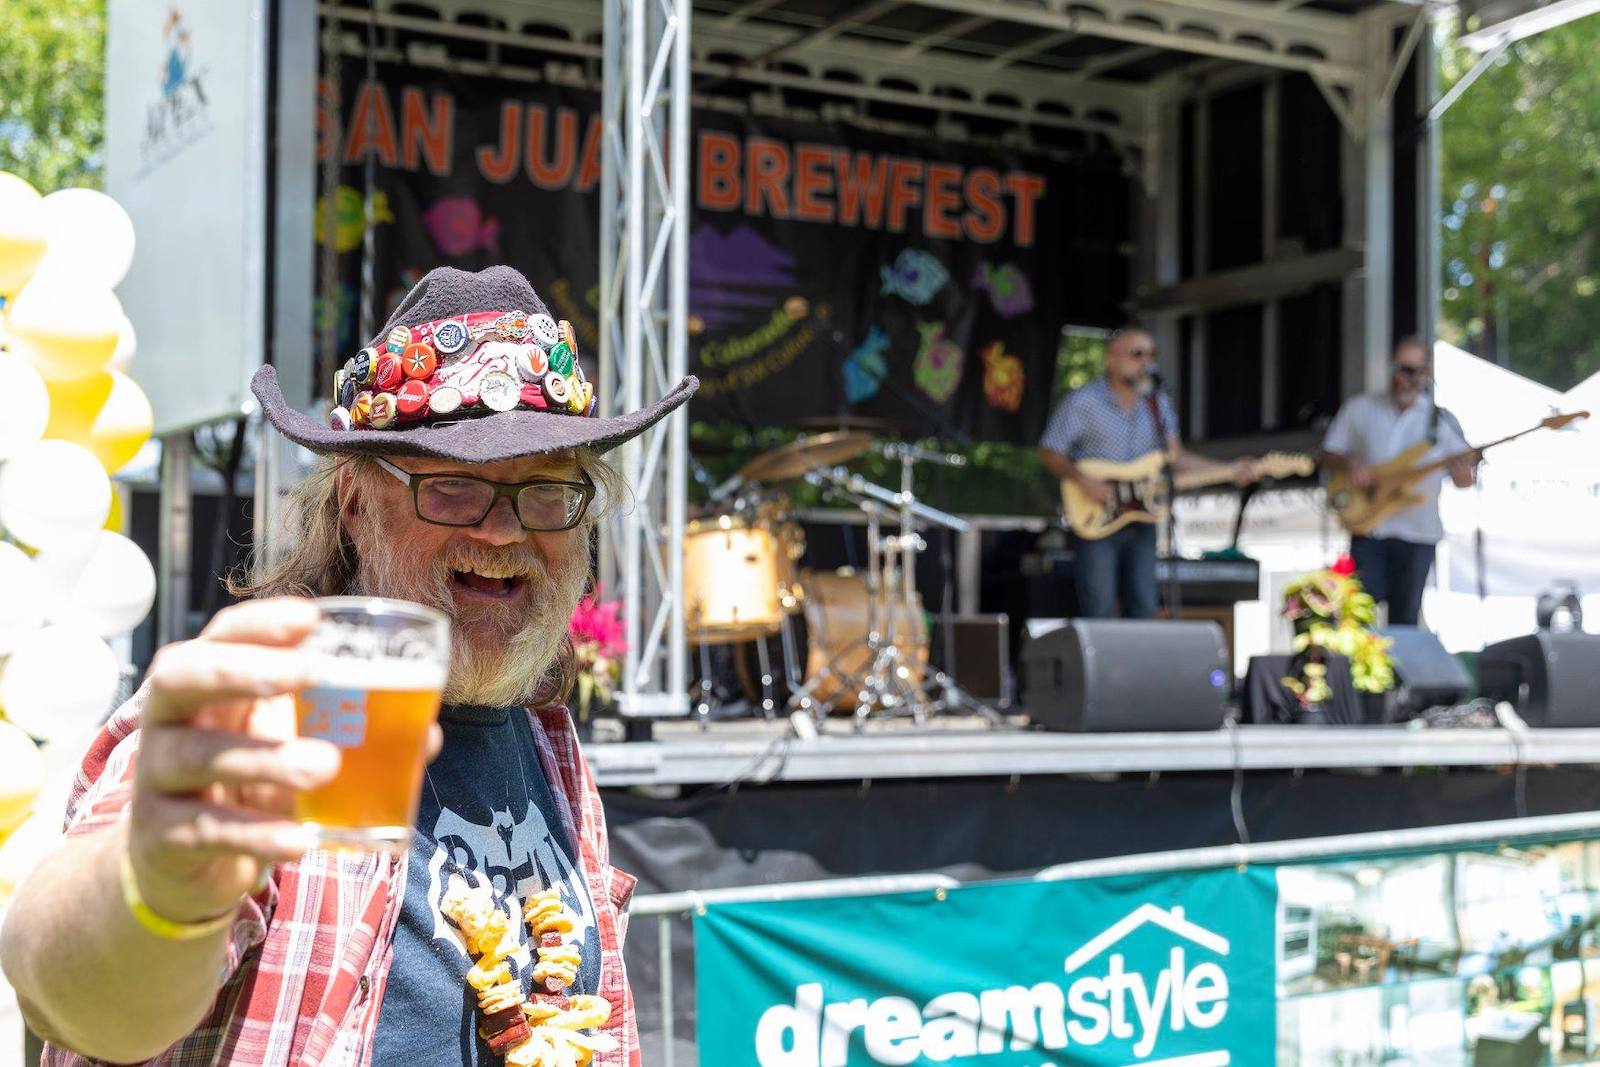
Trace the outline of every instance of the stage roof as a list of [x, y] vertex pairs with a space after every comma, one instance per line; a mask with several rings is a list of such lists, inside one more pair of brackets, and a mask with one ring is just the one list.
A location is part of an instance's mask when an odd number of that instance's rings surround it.
[[[1092, 130], [1135, 144], [1145, 131], [1152, 88], [1163, 82], [1251, 67], [1308, 74], [1328, 93], [1347, 93], [1367, 78], [1373, 14], [1390, 26], [1413, 20], [1420, 30], [1427, 7], [1417, 0], [865, 0], [695, 0], [691, 32], [697, 92], [736, 97], [783, 88], [786, 104], [820, 108], [831, 100], [925, 109], [929, 115]], [[392, 48], [418, 43], [438, 45], [454, 60], [467, 42], [492, 67], [518, 62], [528, 66], [599, 57], [603, 8], [593, 0], [437, 0], [433, 3], [375, 0], [385, 44]], [[347, 35], [369, 17], [367, 8], [354, 3], [320, 8], [344, 22]]]

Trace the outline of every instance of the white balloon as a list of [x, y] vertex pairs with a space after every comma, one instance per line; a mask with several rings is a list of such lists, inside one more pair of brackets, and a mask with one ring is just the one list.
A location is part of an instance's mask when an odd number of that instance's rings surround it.
[[41, 276], [59, 273], [75, 277], [83, 283], [115, 287], [124, 279], [131, 265], [135, 247], [134, 227], [126, 211], [110, 196], [92, 189], [65, 189], [50, 194], [42, 199], [49, 244], [36, 274]]
[[4, 381], [8, 400], [6, 416], [0, 419], [0, 463], [21, 449], [39, 440], [48, 422], [50, 410], [49, 395], [43, 380], [31, 364], [17, 355], [0, 350], [0, 381]]
[[131, 321], [124, 313], [122, 320], [116, 348], [107, 366], [108, 370], [126, 373], [137, 352], [137, 334]]
[[32, 559], [14, 545], [0, 542], [0, 657], [6, 655], [20, 639], [43, 625], [48, 598], [45, 581]]
[[119, 667], [115, 654], [101, 638], [78, 626], [53, 624], [24, 637], [12, 652], [0, 674], [0, 707], [11, 721], [36, 738], [44, 740], [73, 733], [104, 720], [112, 710], [119, 682]]
[[122, 534], [101, 530], [97, 534], [64, 597], [51, 606], [51, 619], [55, 622], [69, 622], [83, 627], [106, 639], [127, 633], [144, 620], [153, 605], [156, 593], [156, 576], [150, 561], [136, 544]]
[[65, 543], [84, 543], [105, 524], [111, 505], [110, 479], [97, 458], [81, 445], [59, 440], [43, 440], [26, 447], [0, 466], [0, 524], [17, 540], [37, 550]]

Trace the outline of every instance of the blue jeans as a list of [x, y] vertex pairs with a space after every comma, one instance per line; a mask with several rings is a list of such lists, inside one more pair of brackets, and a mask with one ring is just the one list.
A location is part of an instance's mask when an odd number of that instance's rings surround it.
[[1366, 591], [1381, 603], [1386, 601], [1389, 608], [1388, 621], [1390, 625], [1416, 626], [1418, 622], [1423, 595], [1429, 573], [1434, 563], [1436, 546], [1393, 538], [1375, 538], [1359, 535], [1351, 539], [1351, 555], [1356, 567], [1356, 574]]
[[1158, 607], [1158, 593], [1155, 569], [1157, 530], [1153, 523], [1134, 523], [1102, 539], [1090, 540], [1074, 536], [1074, 577], [1079, 607], [1079, 618], [1113, 618], [1118, 616], [1118, 601], [1120, 596], [1123, 618], [1153, 618]]

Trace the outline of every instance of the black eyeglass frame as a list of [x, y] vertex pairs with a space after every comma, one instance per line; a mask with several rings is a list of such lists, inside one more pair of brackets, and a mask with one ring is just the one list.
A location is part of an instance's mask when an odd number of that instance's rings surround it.
[[1392, 363], [1392, 369], [1393, 373], [1412, 378], [1431, 376], [1433, 367], [1426, 365], [1409, 365], [1397, 363]]
[[[463, 473], [445, 471], [417, 473], [409, 472], [382, 458], [374, 456], [376, 463], [408, 486], [412, 494], [414, 512], [419, 520], [430, 524], [451, 527], [471, 527], [482, 523], [502, 497], [508, 497], [511, 501], [513, 512], [522, 528], [531, 532], [558, 532], [574, 528], [581, 524], [596, 493], [596, 486], [587, 473], [583, 472], [581, 482], [559, 479], [538, 479], [517, 483], [502, 483]], [[481, 514], [471, 522], [446, 522], [426, 517], [421, 511], [419, 494], [421, 483], [435, 477], [463, 479], [488, 485], [495, 493]], [[518, 498], [522, 489], [546, 485], [577, 489], [581, 495], [581, 503], [572, 521], [563, 526], [547, 527], [529, 525], [521, 514]]]

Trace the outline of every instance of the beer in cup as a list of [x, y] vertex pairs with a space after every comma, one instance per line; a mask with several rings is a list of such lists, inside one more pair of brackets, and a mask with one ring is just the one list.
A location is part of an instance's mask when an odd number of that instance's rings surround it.
[[308, 655], [311, 685], [296, 694], [298, 735], [329, 741], [340, 749], [341, 765], [336, 778], [325, 786], [297, 794], [295, 815], [307, 824], [318, 847], [403, 852], [409, 844], [425, 769], [428, 731], [436, 719], [448, 669], [450, 646], [448, 617], [433, 609], [401, 600], [339, 596], [315, 600], [323, 619], [301, 648]]

